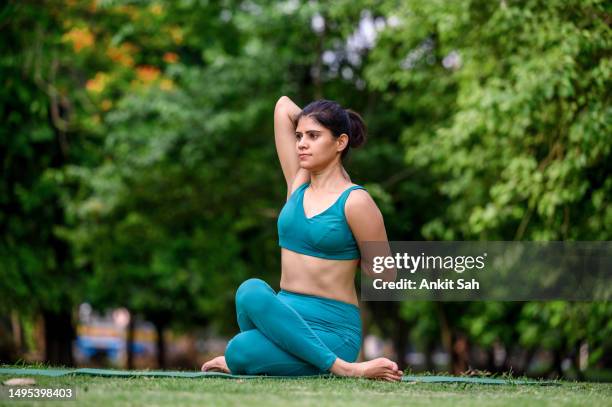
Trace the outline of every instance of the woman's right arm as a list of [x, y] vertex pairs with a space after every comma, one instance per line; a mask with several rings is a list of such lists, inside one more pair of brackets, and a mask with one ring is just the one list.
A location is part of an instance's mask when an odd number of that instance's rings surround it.
[[281, 96], [276, 104], [274, 112], [274, 123], [275, 143], [282, 170], [287, 184], [288, 196], [291, 194], [293, 184], [299, 174], [299, 178], [307, 178], [305, 182], [309, 179], [309, 174], [306, 170], [300, 171], [299, 159], [296, 150], [296, 140], [295, 133], [296, 127], [295, 118], [301, 112], [301, 108], [294, 103], [288, 96]]

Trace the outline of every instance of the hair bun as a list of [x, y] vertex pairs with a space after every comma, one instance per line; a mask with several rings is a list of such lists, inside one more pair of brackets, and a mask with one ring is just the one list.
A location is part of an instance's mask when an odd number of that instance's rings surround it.
[[349, 126], [350, 132], [349, 137], [350, 139], [349, 144], [351, 148], [356, 148], [361, 146], [366, 143], [367, 128], [363, 119], [359, 114], [351, 109], [345, 109], [348, 115], [349, 119]]

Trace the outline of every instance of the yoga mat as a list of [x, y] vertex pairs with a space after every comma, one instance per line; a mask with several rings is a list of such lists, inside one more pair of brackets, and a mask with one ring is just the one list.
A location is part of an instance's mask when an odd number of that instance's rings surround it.
[[[103, 369], [82, 368], [78, 369], [46, 369], [24, 368], [0, 368], [0, 374], [11, 375], [34, 375], [56, 377], [71, 375], [79, 375], [109, 377], [157, 377], [161, 378], [165, 377], [180, 378], [203, 378], [212, 377], [232, 379], [252, 379], [256, 378], [277, 379], [301, 379], [323, 377], [327, 378], [340, 377], [331, 374], [316, 376], [275, 376], [253, 375], [236, 375], [218, 372], [182, 371], [140, 371], [136, 370], [128, 371], [123, 370]], [[558, 385], [559, 383], [552, 381], [526, 380], [505, 379], [470, 377], [442, 376], [424, 376], [404, 375], [401, 382], [432, 383], [460, 383], [493, 384], [502, 385], [506, 384], [523, 385]]]

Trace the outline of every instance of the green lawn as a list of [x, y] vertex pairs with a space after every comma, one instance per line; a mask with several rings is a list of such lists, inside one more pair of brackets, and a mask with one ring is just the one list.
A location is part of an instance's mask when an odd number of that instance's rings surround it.
[[[37, 387], [51, 387], [72, 386], [77, 391], [77, 401], [43, 401], [35, 402], [0, 400], [1, 405], [23, 406], [30, 405], [116, 406], [135, 405], [151, 407], [172, 405], [189, 406], [328, 406], [443, 406], [510, 406], [514, 407], [535, 406], [612, 406], [612, 383], [590, 383], [562, 382], [557, 386], [521, 385], [425, 384], [377, 382], [365, 379], [333, 378], [289, 379], [245, 379], [238, 380], [215, 378], [192, 379], [178, 378], [110, 378], [83, 376], [59, 377], [30, 376], [35, 379]], [[13, 376], [1, 375], [2, 382]]]

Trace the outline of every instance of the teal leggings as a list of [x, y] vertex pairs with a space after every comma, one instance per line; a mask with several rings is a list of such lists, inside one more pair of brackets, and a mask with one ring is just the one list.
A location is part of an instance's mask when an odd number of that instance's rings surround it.
[[353, 304], [323, 297], [280, 290], [278, 295], [264, 280], [253, 278], [245, 281], [240, 285], [236, 293], [236, 311], [240, 332], [230, 340], [226, 348], [225, 357], [228, 367], [233, 374], [258, 374], [291, 376], [327, 374], [337, 357], [351, 363], [357, 359], [361, 345], [361, 322], [359, 308]]

